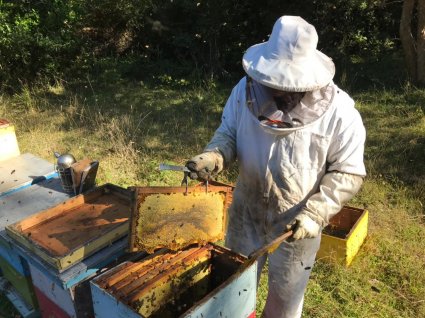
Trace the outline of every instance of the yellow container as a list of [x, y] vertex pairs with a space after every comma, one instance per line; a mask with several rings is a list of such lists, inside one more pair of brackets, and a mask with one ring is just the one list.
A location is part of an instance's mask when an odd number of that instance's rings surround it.
[[327, 260], [340, 262], [348, 266], [349, 266], [366, 238], [368, 230], [368, 211], [366, 210], [345, 206], [344, 206], [342, 210], [330, 220], [330, 224], [323, 230], [320, 249], [317, 254], [317, 260]]
[[6, 160], [20, 155], [17, 139], [16, 138], [14, 126], [10, 122], [5, 119], [0, 119], [0, 161]]

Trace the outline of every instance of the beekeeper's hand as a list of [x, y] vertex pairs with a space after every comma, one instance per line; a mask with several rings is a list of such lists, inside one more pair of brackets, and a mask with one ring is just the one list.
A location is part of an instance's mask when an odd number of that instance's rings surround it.
[[221, 154], [216, 152], [205, 152], [201, 154], [194, 157], [187, 161], [186, 166], [190, 171], [189, 176], [191, 179], [206, 180], [211, 180], [213, 175], [218, 174], [222, 169], [222, 164], [220, 164], [223, 160]]
[[288, 229], [293, 231], [292, 240], [298, 240], [306, 238], [314, 238], [320, 235], [321, 231], [320, 225], [308, 216], [308, 215], [301, 213], [295, 217], [294, 221], [288, 225]]

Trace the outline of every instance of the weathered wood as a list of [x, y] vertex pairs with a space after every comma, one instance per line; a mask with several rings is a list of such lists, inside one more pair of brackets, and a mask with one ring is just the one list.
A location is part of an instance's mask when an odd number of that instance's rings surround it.
[[64, 312], [71, 317], [91, 317], [92, 303], [88, 281], [99, 274], [103, 270], [114, 267], [121, 258], [125, 255], [128, 239], [122, 238], [111, 245], [97, 252], [83, 261], [78, 263], [61, 273], [60, 274], [43, 261], [30, 252], [24, 250], [23, 255], [28, 261], [34, 285], [43, 295], [36, 294], [40, 304], [41, 310], [45, 310], [49, 309], [49, 305], [44, 302], [42, 298], [46, 297]]
[[52, 176], [56, 175], [53, 164], [45, 160], [28, 153], [26, 153], [0, 162], [0, 197], [29, 186], [45, 179], [51, 178]]
[[56, 318], [74, 318], [77, 316], [75, 315], [71, 316], [67, 313], [61, 308], [53, 301], [46, 296], [43, 292], [43, 291], [36, 288], [35, 290], [39, 304], [40, 308], [41, 317]]
[[[228, 317], [240, 318], [244, 317], [254, 317], [256, 298], [256, 278], [257, 270], [256, 263], [241, 273], [236, 273], [237, 269], [247, 258], [211, 243], [208, 248], [212, 248], [211, 253], [190, 253], [183, 258], [184, 264], [175, 263], [170, 267], [166, 260], [164, 270], [159, 271], [140, 285], [129, 294], [118, 296], [119, 291], [110, 286], [103, 288], [110, 277], [116, 275], [121, 271], [126, 271], [129, 265], [121, 265], [120, 269], [113, 269], [104, 273], [91, 281], [93, 304], [96, 317], [126, 317], [133, 318], [150, 316], [157, 317], [168, 316], [172, 313], [180, 317], [201, 317], [205, 318]], [[165, 256], [169, 253], [162, 251], [154, 254]], [[198, 248], [199, 251], [207, 251], [202, 248]], [[144, 259], [139, 259], [142, 264]]]
[[0, 277], [0, 293], [1, 293], [6, 296], [18, 311], [23, 318], [35, 318], [39, 317], [39, 314], [37, 310], [30, 306], [26, 304], [26, 303], [22, 298], [20, 294], [12, 287], [10, 285], [6, 279], [2, 277]]
[[111, 185], [105, 185], [89, 192], [68, 200], [54, 207], [41, 212], [6, 227], [8, 235], [53, 266], [62, 271], [127, 234], [129, 230], [130, 204], [130, 191], [125, 200], [124, 189]]
[[0, 233], [4, 233], [5, 227], [16, 222], [21, 221], [28, 217], [58, 204], [70, 198], [70, 195], [63, 192], [60, 180], [57, 176], [54, 177], [16, 192], [10, 194], [6, 196], [0, 197]]
[[127, 237], [123, 237], [109, 246], [104, 248], [85, 259], [75, 264], [71, 267], [61, 272], [45, 263], [45, 261], [23, 247], [18, 246], [17, 248], [20, 254], [30, 265], [35, 267], [42, 271], [53, 282], [63, 289], [69, 289], [88, 278], [93, 276], [98, 273], [114, 260], [120, 259], [124, 255], [128, 255], [125, 253], [128, 242]]
[[27, 263], [21, 256], [16, 247], [16, 243], [8, 236], [5, 230], [6, 226], [38, 212], [38, 210], [47, 208], [69, 197], [68, 195], [61, 192], [61, 186], [59, 178], [52, 178], [15, 192], [11, 193], [0, 198], [0, 255], [11, 267], [9, 269], [7, 264], [0, 262], [0, 266], [5, 276], [15, 287], [18, 293], [28, 302], [33, 305], [37, 303], [31, 299], [31, 295], [35, 292], [33, 290]]
[[15, 241], [10, 238], [5, 231], [5, 227], [49, 207], [69, 198], [69, 195], [62, 192], [61, 181], [55, 177], [4, 196], [0, 197], [0, 255], [7, 263], [0, 262], [0, 267], [5, 278], [14, 286], [17, 293], [29, 304], [34, 307], [36, 302], [33, 296], [34, 292], [27, 261], [22, 256]]

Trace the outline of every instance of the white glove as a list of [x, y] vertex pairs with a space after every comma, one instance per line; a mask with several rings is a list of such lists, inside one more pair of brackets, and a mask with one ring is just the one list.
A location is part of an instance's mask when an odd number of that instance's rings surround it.
[[320, 235], [320, 225], [308, 216], [302, 213], [297, 216], [296, 216], [294, 220], [288, 227], [289, 227], [293, 230], [293, 234], [292, 237], [294, 240], [298, 240], [306, 238], [314, 238]]

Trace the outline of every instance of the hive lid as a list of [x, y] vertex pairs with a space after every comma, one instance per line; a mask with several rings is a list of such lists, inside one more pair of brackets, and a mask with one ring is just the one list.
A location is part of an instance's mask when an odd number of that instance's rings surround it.
[[167, 248], [173, 250], [178, 250], [195, 243], [201, 245], [223, 239], [226, 226], [226, 212], [232, 200], [233, 186], [212, 182], [208, 187], [208, 192], [205, 186], [188, 187], [187, 195], [185, 187], [134, 187], [135, 199], [132, 207], [131, 220], [130, 251], [144, 251], [151, 253], [160, 248]]

